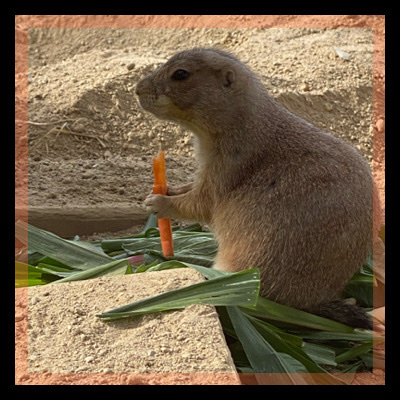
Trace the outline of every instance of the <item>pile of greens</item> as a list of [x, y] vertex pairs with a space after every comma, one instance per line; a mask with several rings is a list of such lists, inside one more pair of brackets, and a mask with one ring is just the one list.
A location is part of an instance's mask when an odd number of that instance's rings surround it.
[[[204, 231], [198, 223], [182, 229], [175, 227], [173, 233], [175, 256], [171, 259], [165, 259], [162, 254], [156, 218], [151, 215], [142, 232], [133, 236], [89, 242], [81, 241], [78, 236], [71, 240], [63, 239], [51, 233], [19, 221], [16, 224], [16, 236], [20, 238], [28, 236], [28, 264], [15, 261], [15, 287], [21, 287], [90, 279], [106, 275], [120, 275], [178, 268], [194, 268], [206, 278], [203, 282], [167, 292], [110, 310], [106, 310], [97, 316], [105, 321], [132, 317], [144, 314], [182, 309], [192, 304], [211, 304], [216, 306], [237, 370], [244, 373], [254, 373], [260, 384], [264, 379], [272, 379], [270, 373], [275, 373], [281, 383], [297, 384], [308, 383], [331, 384], [345, 383], [331, 373], [366, 372], [372, 370], [372, 332], [358, 330], [334, 321], [279, 304], [259, 296], [260, 274], [257, 267], [236, 273], [227, 273], [210, 268], [217, 251], [217, 244], [211, 232]], [[365, 264], [349, 283], [346, 289], [346, 296], [355, 298], [357, 302], [368, 309], [372, 309], [372, 290], [373, 282], [372, 257], [368, 257]]]

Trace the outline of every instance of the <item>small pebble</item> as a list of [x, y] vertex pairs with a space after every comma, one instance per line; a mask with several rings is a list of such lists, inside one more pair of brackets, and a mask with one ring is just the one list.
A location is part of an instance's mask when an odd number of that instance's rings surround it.
[[310, 91], [310, 89], [309, 85], [305, 82], [304, 81], [301, 85], [301, 90], [306, 91]]
[[84, 125], [78, 123], [73, 125], [73, 131], [78, 133], [82, 133], [85, 129]]
[[132, 62], [132, 63], [127, 64], [126, 67], [129, 71], [135, 68], [135, 63]]
[[32, 305], [35, 305], [36, 304], [40, 301], [38, 297], [32, 297], [31, 302]]
[[349, 61], [351, 59], [351, 55], [338, 47], [334, 46], [333, 47], [339, 57], [347, 61]]

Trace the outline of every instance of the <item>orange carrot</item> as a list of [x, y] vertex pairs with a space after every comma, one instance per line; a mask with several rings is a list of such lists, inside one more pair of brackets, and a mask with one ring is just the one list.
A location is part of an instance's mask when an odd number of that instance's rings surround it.
[[[153, 168], [154, 178], [153, 193], [166, 195], [168, 189], [166, 180], [165, 156], [164, 151], [160, 150], [157, 157], [153, 158]], [[158, 225], [160, 234], [162, 250], [165, 257], [172, 257], [174, 254], [172, 234], [171, 222], [169, 218], [158, 218]]]

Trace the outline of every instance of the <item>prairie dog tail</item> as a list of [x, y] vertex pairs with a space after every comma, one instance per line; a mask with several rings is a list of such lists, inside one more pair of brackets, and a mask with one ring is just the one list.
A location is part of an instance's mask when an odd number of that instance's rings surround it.
[[318, 305], [312, 312], [317, 315], [348, 325], [355, 328], [359, 328], [372, 330], [373, 328], [372, 317], [368, 315], [364, 309], [356, 305], [348, 304], [341, 300], [335, 300], [329, 302]]

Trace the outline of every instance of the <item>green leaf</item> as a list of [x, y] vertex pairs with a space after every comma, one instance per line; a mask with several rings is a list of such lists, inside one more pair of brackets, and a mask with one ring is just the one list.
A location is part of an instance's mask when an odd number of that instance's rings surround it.
[[276, 303], [270, 300], [260, 297], [255, 307], [246, 307], [246, 312], [251, 315], [259, 318], [280, 323], [287, 325], [299, 327], [305, 327], [324, 331], [341, 332], [353, 332], [353, 328], [335, 321], [331, 320], [290, 307]]
[[355, 330], [352, 332], [310, 332], [298, 333], [298, 335], [305, 339], [322, 341], [326, 342], [327, 341], [350, 341], [354, 342], [359, 341], [372, 341], [373, 337], [372, 333], [364, 332]]
[[[194, 256], [215, 257], [218, 247], [212, 233], [206, 232], [178, 231], [173, 232], [174, 249], [177, 254], [189, 256]], [[143, 238], [137, 237], [123, 243], [122, 248], [133, 252], [134, 253], [138, 253], [150, 250], [161, 251], [161, 243], [159, 237]]]
[[372, 284], [361, 282], [357, 283], [354, 281], [347, 285], [344, 293], [347, 297], [351, 297], [356, 299], [357, 303], [363, 307], [373, 308], [373, 288]]
[[[197, 256], [195, 255], [188, 255], [183, 252], [175, 251], [174, 255], [173, 260], [179, 261], [185, 263], [189, 263], [198, 265], [202, 265], [206, 267], [211, 267], [213, 263], [214, 256], [210, 256], [210, 257], [202, 255]], [[148, 259], [152, 262], [156, 261], [161, 262], [168, 260], [164, 256], [162, 250], [148, 249], [144, 249], [142, 248], [136, 251], [129, 250], [129, 247], [123, 244], [122, 247], [131, 255], [139, 255], [143, 254], [147, 256], [153, 256]]]
[[114, 259], [104, 254], [101, 254], [96, 250], [81, 246], [74, 241], [65, 240], [52, 233], [40, 229], [19, 220], [15, 223], [16, 237], [25, 237], [28, 231], [28, 238], [29, 250], [35, 251], [39, 253], [52, 258], [72, 268], [83, 270], [85, 270], [108, 263]]
[[[183, 262], [207, 266], [211, 266], [217, 253], [218, 247], [213, 235], [211, 232], [202, 232], [200, 224], [195, 224], [186, 228], [173, 232], [174, 250], [174, 255], [173, 259]], [[108, 240], [103, 240], [101, 244], [103, 250], [110, 252], [124, 249], [128, 254], [135, 255], [143, 254], [153, 256], [161, 262], [166, 260], [162, 252], [160, 239], [158, 230], [153, 232], [155, 228], [151, 227], [144, 232], [133, 237]], [[150, 238], [149, 234], [149, 230], [152, 234]]]
[[[228, 314], [231, 320], [234, 329], [242, 345], [248, 359], [254, 372], [259, 373], [273, 372], [274, 373], [284, 373], [297, 372], [292, 367], [292, 365], [288, 365], [287, 361], [281, 357], [253, 326], [237, 306], [232, 306], [227, 308]], [[300, 372], [304, 372], [303, 367]]]
[[[248, 316], [238, 307], [226, 307], [234, 329], [257, 379], [260, 384], [307, 384], [311, 382], [319, 384], [345, 384], [342, 381], [332, 376], [319, 366], [306, 354], [301, 349], [296, 346], [285, 344], [276, 334], [260, 321]], [[317, 372], [316, 374], [308, 375], [304, 375], [305, 372]]]
[[[363, 362], [363, 361], [358, 360], [360, 361], [356, 361], [356, 362], [346, 366], [345, 368], [341, 369], [340, 373], [356, 373], [358, 369], [362, 366]], [[372, 369], [372, 366], [371, 367]]]
[[56, 284], [64, 282], [76, 281], [96, 278], [102, 276], [108, 275], [112, 276], [119, 275], [123, 275], [128, 272], [131, 265], [127, 259], [121, 260], [113, 261], [109, 263], [88, 269], [84, 271], [74, 272], [69, 273], [69, 275], [64, 278], [51, 283]]
[[[253, 325], [265, 339], [270, 341], [270, 343], [277, 346], [279, 351], [286, 351], [289, 349], [285, 347], [288, 344], [299, 348], [305, 345], [301, 337], [291, 334], [287, 333], [273, 325], [270, 324], [260, 319], [251, 316], [247, 314], [245, 310], [241, 308], [242, 312], [244, 312], [249, 320]], [[272, 343], [274, 341], [275, 345]]]
[[359, 359], [360, 357], [362, 361], [367, 368], [373, 368], [373, 350], [371, 346], [370, 350], [363, 354], [358, 355]]
[[153, 228], [157, 228], [158, 224], [158, 220], [156, 215], [152, 213], [153, 214], [150, 214], [143, 229], [141, 233], [144, 234], [150, 229]]
[[41, 271], [37, 271], [35, 267], [25, 263], [15, 261], [15, 288], [40, 285], [46, 284], [46, 282], [42, 280], [42, 275]]
[[170, 260], [172, 261], [168, 261], [154, 265], [153, 264], [146, 266], [139, 271], [140, 272], [149, 272], [166, 270], [180, 268], [187, 268], [187, 265], [184, 264], [175, 260]]
[[72, 270], [67, 268], [59, 267], [50, 264], [40, 263], [35, 267], [37, 271], [42, 271], [40, 272], [45, 273], [53, 275], [58, 277], [61, 278], [71, 275], [71, 274], [79, 272], [78, 270]]
[[[206, 278], [211, 280], [212, 279], [220, 278], [221, 277], [233, 275], [233, 273], [225, 271], [218, 270], [213, 268], [210, 268], [199, 265], [188, 263], [186, 263], [182, 264], [195, 269], [200, 273]], [[241, 271], [242, 273], [245, 271]]]
[[[28, 257], [29, 263], [30, 264], [36, 266], [40, 264], [44, 264], [51, 265], [55, 267], [59, 267], [64, 268], [69, 270], [73, 270], [74, 269], [50, 257], [41, 255], [38, 257], [36, 256], [32, 257], [32, 262]], [[37, 255], [40, 254], [36, 252], [33, 254]]]
[[100, 314], [98, 317], [109, 320], [139, 315], [147, 313], [181, 309], [193, 304], [229, 305], [236, 304], [255, 304], [258, 296], [260, 282], [259, 269], [250, 269], [244, 271], [219, 277], [182, 288], [174, 290], [144, 299], [135, 302]]
[[159, 231], [157, 227], [158, 225], [157, 218], [154, 214], [150, 214], [148, 219], [143, 229], [139, 234], [122, 237], [119, 238], [107, 239], [102, 240], [101, 244], [101, 248], [108, 253], [117, 251], [122, 250], [122, 245], [126, 243], [135, 243], [137, 239], [144, 238], [148, 238], [154, 236], [159, 236]]
[[334, 350], [326, 346], [321, 345], [313, 343], [305, 342], [302, 349], [316, 364], [320, 365], [324, 365], [337, 366], [335, 359], [336, 354]]
[[[307, 371], [311, 373], [328, 373], [318, 364], [335, 365], [335, 352], [327, 347], [318, 345], [314, 347], [302, 342], [302, 346], [294, 345], [293, 340], [285, 341], [281, 335], [273, 329], [271, 329], [271, 325], [263, 321], [250, 316], [246, 316], [252, 324], [261, 335], [277, 352], [287, 354], [302, 364]], [[326, 376], [324, 379], [331, 381], [335, 378]], [[298, 336], [297, 340], [302, 340]]]
[[346, 361], [351, 360], [368, 352], [372, 347], [372, 341], [367, 343], [366, 343], [356, 346], [345, 352], [341, 354], [336, 357], [336, 363], [341, 363]]

